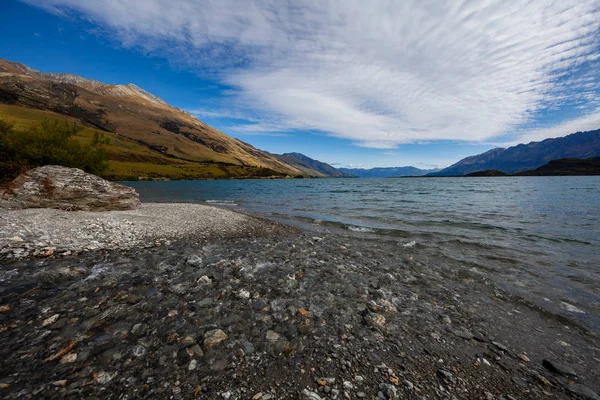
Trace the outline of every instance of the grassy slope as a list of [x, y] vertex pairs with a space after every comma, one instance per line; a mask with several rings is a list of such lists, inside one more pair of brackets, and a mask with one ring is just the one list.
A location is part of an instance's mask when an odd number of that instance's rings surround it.
[[[262, 168], [221, 163], [201, 162], [191, 162], [167, 157], [144, 146], [131, 139], [109, 132], [104, 132], [105, 137], [109, 138], [111, 142], [107, 148], [109, 155], [109, 166], [105, 176], [110, 179], [164, 178], [169, 179], [202, 179], [247, 178], [251, 177], [281, 175], [273, 171]], [[50, 111], [34, 109], [19, 106], [0, 104], [0, 118], [15, 123], [16, 129], [25, 129], [34, 125], [45, 119], [59, 119], [76, 120]], [[77, 139], [84, 143], [90, 143], [97, 129], [85, 127], [77, 135]]]

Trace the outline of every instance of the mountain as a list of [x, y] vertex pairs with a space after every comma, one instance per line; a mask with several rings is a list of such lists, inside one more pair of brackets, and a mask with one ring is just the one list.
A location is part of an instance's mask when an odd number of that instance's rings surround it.
[[553, 160], [546, 164], [534, 170], [525, 171], [514, 174], [520, 176], [562, 176], [585, 175], [600, 175], [600, 157], [593, 157], [595, 158], [579, 159], [572, 159], [572, 158]]
[[[324, 177], [353, 177], [353, 175], [343, 172], [325, 163], [308, 157], [300, 153], [285, 153], [282, 155], [276, 155], [274, 156], [283, 162], [296, 168], [308, 175]], [[314, 175], [316, 171], [318, 174]]]
[[510, 174], [537, 168], [553, 160], [565, 158], [588, 158], [600, 156], [600, 130], [574, 133], [564, 137], [549, 139], [539, 142], [532, 142], [528, 144], [521, 144], [507, 148], [496, 148], [481, 154], [465, 158], [454, 164], [432, 175], [439, 176], [459, 176], [474, 172], [488, 170], [498, 170]]
[[366, 169], [358, 168], [339, 168], [338, 170], [344, 173], [350, 174], [362, 178], [369, 178], [380, 177], [378, 178], [389, 177], [414, 176], [421, 176], [438, 171], [437, 169], [425, 170], [410, 166], [406, 166], [404, 167], [386, 167]]
[[64, 118], [79, 122], [86, 127], [77, 136], [82, 142], [91, 141], [94, 131], [102, 131], [112, 141], [108, 147], [109, 161], [108, 177], [114, 179], [135, 178], [139, 176], [178, 179], [308, 175], [323, 176], [324, 172], [288, 164], [285, 159], [265, 152], [237, 139], [232, 138], [200, 121], [187, 112], [171, 106], [161, 99], [133, 84], [123, 85], [112, 85], [70, 74], [43, 73], [18, 63], [0, 59], [0, 117], [14, 122], [21, 127], [27, 127], [43, 119]]

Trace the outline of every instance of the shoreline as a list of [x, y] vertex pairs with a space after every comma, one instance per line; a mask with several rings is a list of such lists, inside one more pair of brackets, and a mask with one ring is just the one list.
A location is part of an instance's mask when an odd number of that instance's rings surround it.
[[[305, 231], [235, 211], [215, 207], [187, 204], [144, 205], [138, 212], [76, 213], [57, 211], [30, 210], [8, 211], [34, 218], [42, 227], [62, 222], [54, 233], [58, 239], [78, 231], [91, 237], [130, 229], [142, 232], [139, 236], [122, 235], [124, 245], [56, 257], [60, 250], [45, 258], [13, 260], [0, 267], [0, 352], [5, 361], [0, 368], [0, 395], [6, 398], [38, 397], [167, 398], [246, 399], [441, 398], [492, 399], [591, 398], [600, 390], [600, 342], [597, 336], [510, 296], [479, 275], [421, 262], [418, 249], [380, 240]], [[150, 209], [163, 219], [148, 223]], [[1, 232], [12, 223], [19, 225], [13, 217], [11, 222], [1, 219]], [[96, 221], [90, 214], [104, 214], [107, 221]], [[89, 231], [90, 223], [104, 228]], [[64, 221], [75, 229], [67, 232]]]
[[137, 210], [100, 212], [80, 211], [66, 211], [44, 208], [17, 209], [13, 210], [0, 209], [0, 260], [12, 261], [21, 259], [76, 255], [90, 251], [103, 250], [128, 250], [133, 248], [165, 245], [177, 240], [198, 241], [231, 237], [272, 234], [280, 230], [290, 229], [284, 225], [255, 216], [222, 208], [193, 203], [144, 203]]

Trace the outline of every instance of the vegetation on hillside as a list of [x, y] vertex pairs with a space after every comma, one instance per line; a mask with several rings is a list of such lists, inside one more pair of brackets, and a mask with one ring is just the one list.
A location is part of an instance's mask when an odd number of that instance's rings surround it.
[[16, 129], [14, 124], [0, 119], [0, 181], [7, 181], [12, 179], [22, 172], [35, 167], [45, 165], [60, 165], [68, 167], [81, 168], [87, 172], [102, 176], [107, 168], [108, 154], [104, 148], [109, 142], [101, 132], [95, 132], [90, 144], [83, 144], [75, 139], [75, 135], [81, 130], [81, 126], [76, 123], [63, 120], [43, 120], [39, 124], [23, 129]]
[[[282, 173], [270, 169], [253, 166], [214, 162], [198, 162], [172, 158], [165, 155], [131, 139], [115, 133], [105, 131], [101, 133], [110, 142], [101, 146], [108, 154], [107, 169], [101, 174], [105, 179], [126, 181], [142, 179], [146, 180], [159, 179], [243, 179], [256, 178], [285, 177]], [[38, 127], [43, 120], [60, 120], [72, 123], [79, 123], [75, 118], [65, 117], [49, 110], [41, 110], [12, 105], [0, 104], [0, 119], [14, 124], [14, 129], [20, 131]], [[84, 146], [91, 146], [98, 130], [81, 124], [79, 129], [72, 138]]]

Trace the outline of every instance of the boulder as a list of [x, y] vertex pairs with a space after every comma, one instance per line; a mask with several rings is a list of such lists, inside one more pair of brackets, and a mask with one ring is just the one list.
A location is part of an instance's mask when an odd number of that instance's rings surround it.
[[139, 195], [134, 189], [120, 184], [113, 183], [78, 169], [52, 165], [48, 165], [30, 170], [20, 175], [6, 187], [5, 191], [1, 194], [0, 205], [9, 208], [53, 208], [71, 211], [94, 211], [127, 210], [136, 209], [140, 204]]

